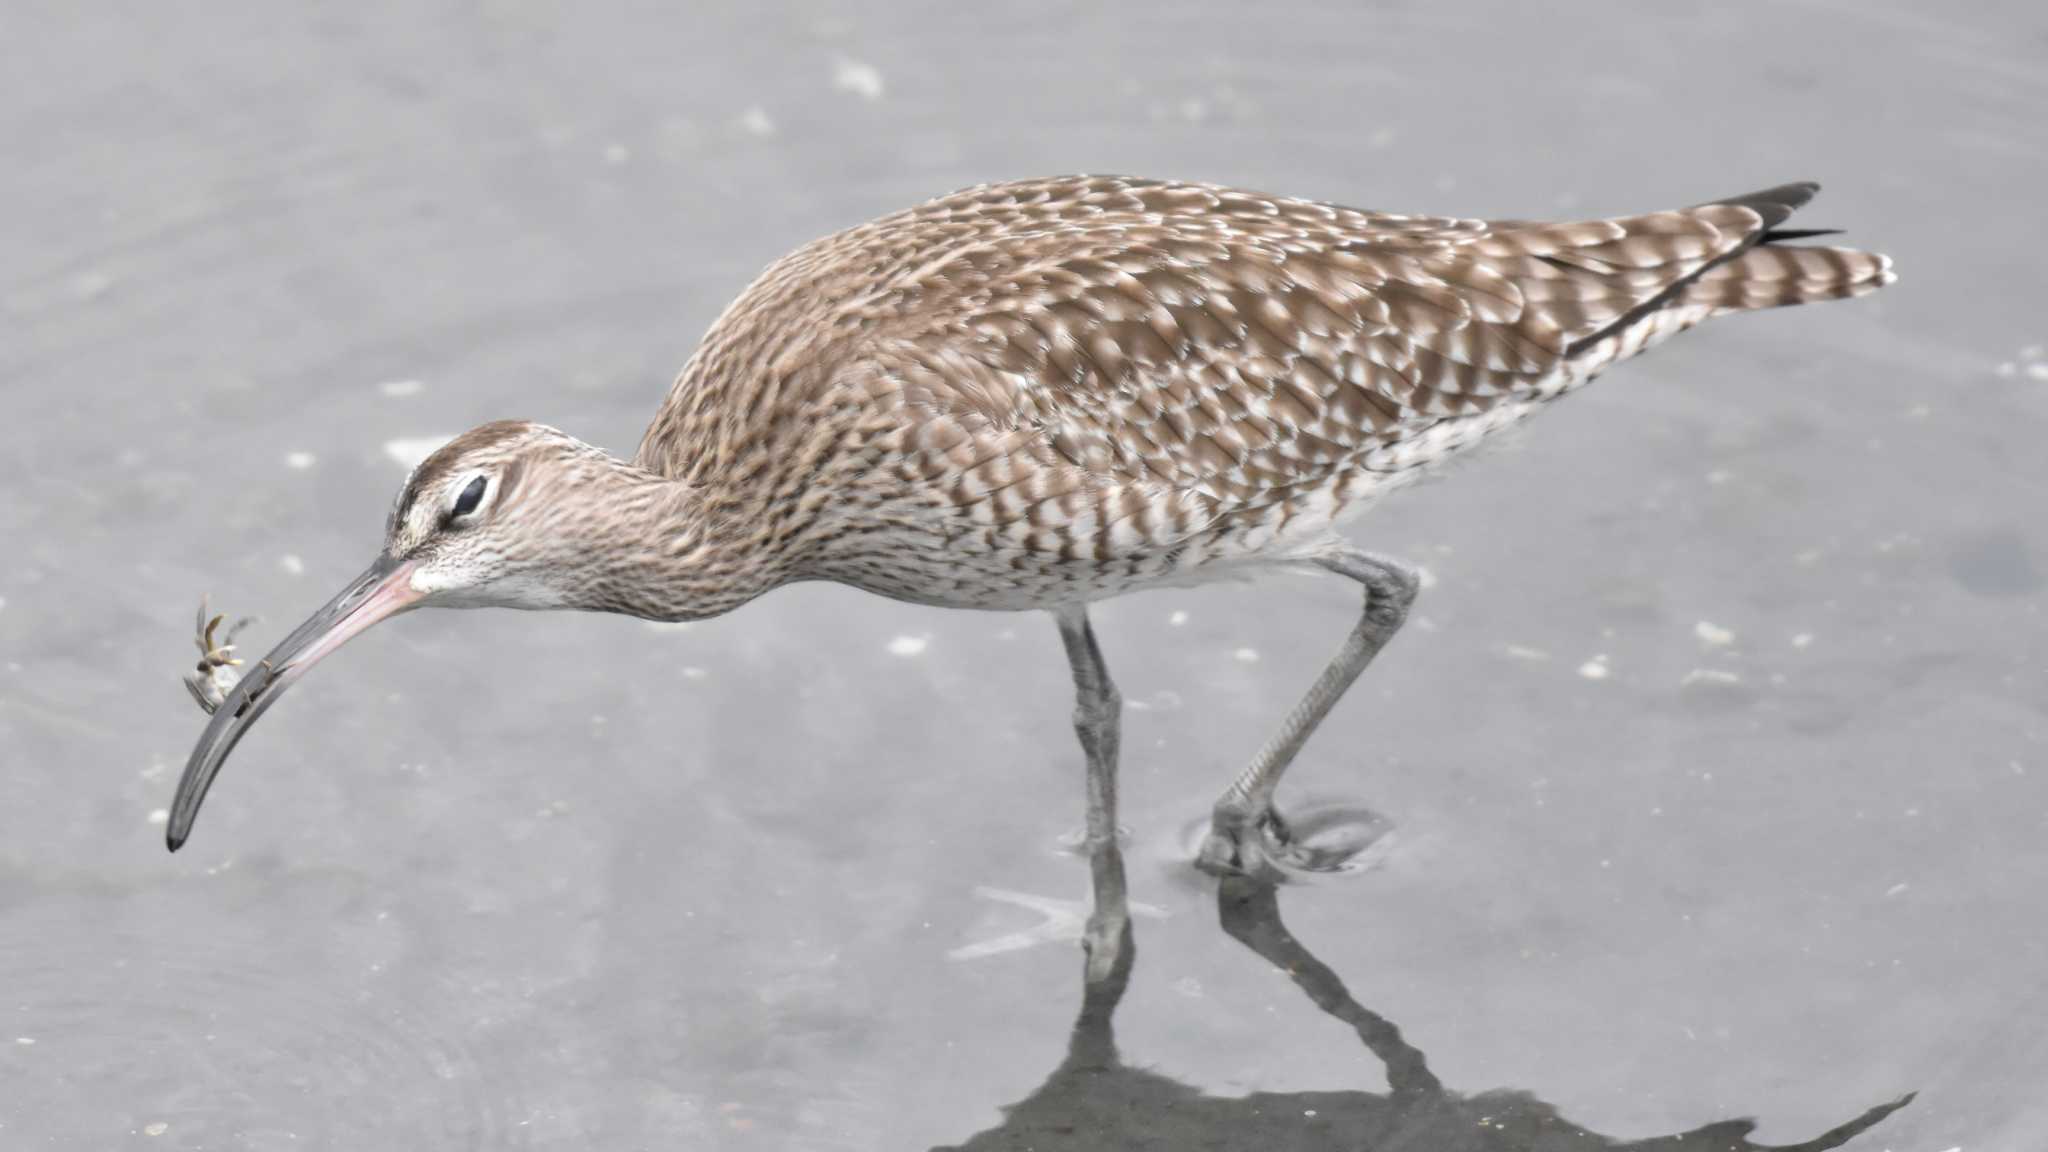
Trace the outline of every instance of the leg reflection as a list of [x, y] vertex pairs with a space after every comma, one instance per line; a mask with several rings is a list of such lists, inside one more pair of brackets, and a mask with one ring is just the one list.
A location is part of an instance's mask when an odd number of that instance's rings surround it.
[[1334, 970], [1322, 962], [1288, 930], [1281, 917], [1278, 889], [1270, 885], [1239, 878], [1225, 878], [1218, 891], [1218, 919], [1226, 932], [1289, 976], [1320, 1010], [1352, 1027], [1369, 1051], [1385, 1065], [1391, 1108], [1361, 1110], [1347, 1136], [1366, 1138], [1352, 1147], [1517, 1150], [1659, 1150], [1663, 1152], [1822, 1152], [1839, 1147], [1912, 1101], [1913, 1093], [1877, 1106], [1807, 1142], [1780, 1146], [1752, 1144], [1747, 1137], [1756, 1125], [1748, 1119], [1717, 1122], [1695, 1130], [1636, 1142], [1621, 1142], [1571, 1123], [1549, 1104], [1524, 1091], [1496, 1090], [1466, 1096], [1447, 1091], [1428, 1067], [1424, 1054], [1404, 1040], [1398, 1026], [1356, 1002]]
[[1271, 885], [1232, 876], [1223, 880], [1218, 893], [1219, 919], [1225, 931], [1292, 978], [1318, 1008], [1353, 1027], [1369, 1051], [1384, 1064], [1391, 1091], [1396, 1099], [1443, 1095], [1443, 1086], [1427, 1066], [1425, 1055], [1405, 1042], [1395, 1024], [1355, 1002], [1336, 973], [1307, 950], [1288, 930], [1280, 916], [1277, 889]]
[[[1574, 1124], [1532, 1093], [1509, 1089], [1465, 1095], [1447, 1089], [1391, 1021], [1358, 1003], [1337, 975], [1288, 930], [1281, 917], [1280, 891], [1269, 885], [1233, 878], [1218, 890], [1218, 916], [1227, 934], [1288, 975], [1319, 1011], [1344, 1022], [1386, 1069], [1389, 1091], [1256, 1092], [1241, 1096], [1215, 1096], [1152, 1070], [1124, 1064], [1116, 1047], [1113, 1017], [1134, 973], [1135, 947], [1127, 908], [1122, 857], [1112, 837], [1091, 846], [1096, 904], [1084, 942], [1088, 950], [1081, 1007], [1062, 1062], [1030, 1096], [1005, 1109], [1002, 1122], [954, 1147], [988, 1152], [1121, 1152], [1150, 1148], [1175, 1152], [1256, 1152], [1263, 1149], [1321, 1152], [1755, 1152], [1773, 1147], [1750, 1142], [1751, 1121], [1732, 1120], [1673, 1135], [1637, 1141], [1621, 1141]], [[1908, 1096], [1871, 1109], [1806, 1143], [1780, 1147], [1788, 1152], [1825, 1152], [1869, 1130], [1912, 1099]]]

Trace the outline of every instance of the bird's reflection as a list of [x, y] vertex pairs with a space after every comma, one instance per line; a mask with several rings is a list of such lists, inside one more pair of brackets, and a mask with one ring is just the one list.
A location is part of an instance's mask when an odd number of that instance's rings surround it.
[[1388, 1091], [1264, 1092], [1233, 1099], [1208, 1096], [1196, 1087], [1121, 1062], [1113, 1035], [1113, 1015], [1129, 983], [1136, 952], [1124, 895], [1122, 859], [1114, 844], [1094, 855], [1095, 907], [1084, 943], [1088, 950], [1083, 1000], [1064, 1061], [1031, 1096], [1009, 1108], [1003, 1123], [956, 1146], [961, 1152], [1095, 1152], [1171, 1149], [1181, 1152], [1307, 1152], [1325, 1149], [1416, 1152], [1586, 1152], [1628, 1149], [1663, 1152], [1750, 1152], [1763, 1149], [1836, 1149], [1911, 1101], [1910, 1095], [1871, 1108], [1829, 1131], [1793, 1146], [1751, 1143], [1752, 1120], [1727, 1120], [1682, 1133], [1633, 1141], [1607, 1137], [1563, 1118], [1553, 1106], [1524, 1091], [1498, 1090], [1466, 1095], [1447, 1090], [1394, 1024], [1356, 1001], [1335, 972], [1310, 952], [1284, 925], [1275, 887], [1229, 879], [1218, 890], [1219, 917], [1225, 932], [1285, 973], [1319, 1010], [1349, 1025], [1386, 1070]]

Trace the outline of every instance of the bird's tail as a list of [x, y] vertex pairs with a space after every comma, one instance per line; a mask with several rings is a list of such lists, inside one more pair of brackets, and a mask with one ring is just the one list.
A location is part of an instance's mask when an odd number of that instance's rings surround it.
[[1866, 295], [1896, 280], [1890, 259], [1882, 254], [1844, 247], [1784, 244], [1768, 238], [1738, 256], [1704, 273], [1685, 293], [1687, 301], [1708, 306], [1720, 314]]
[[1581, 326], [1566, 325], [1569, 355], [1608, 363], [1628, 357], [1704, 319], [1735, 312], [1864, 295], [1894, 280], [1890, 260], [1882, 255], [1853, 249], [1799, 243], [1833, 230], [1784, 228], [1785, 221], [1818, 192], [1818, 184], [1802, 181], [1669, 212], [1564, 227], [1566, 237], [1590, 228], [1596, 237], [1593, 246], [1555, 243], [1553, 232], [1538, 228], [1516, 238], [1550, 266], [1569, 292], [1550, 294], [1567, 297], [1580, 314]]
[[1745, 247], [1699, 274], [1684, 290], [1684, 302], [1710, 308], [1713, 315], [1866, 295], [1896, 279], [1888, 256], [1850, 248], [1796, 243], [1816, 237], [1837, 234], [1835, 229], [1789, 229], [1780, 226], [1819, 189], [1814, 183], [1793, 184], [1716, 202], [1703, 207], [1730, 205], [1749, 209], [1761, 217], [1762, 227]]

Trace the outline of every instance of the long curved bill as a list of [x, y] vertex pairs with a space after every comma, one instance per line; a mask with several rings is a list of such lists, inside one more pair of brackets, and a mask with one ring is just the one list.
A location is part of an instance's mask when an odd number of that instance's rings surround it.
[[230, 752], [255, 721], [309, 668], [357, 634], [381, 620], [414, 606], [421, 597], [409, 584], [414, 565], [382, 555], [378, 560], [249, 670], [219, 706], [194, 749], [180, 779], [168, 823], [166, 846], [175, 853], [186, 840], [204, 797]]

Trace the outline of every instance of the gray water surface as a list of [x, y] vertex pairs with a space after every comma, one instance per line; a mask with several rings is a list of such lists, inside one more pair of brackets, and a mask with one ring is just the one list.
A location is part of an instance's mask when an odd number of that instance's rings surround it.
[[[1755, 1117], [1754, 1143], [1800, 1143], [1917, 1091], [1849, 1148], [2004, 1152], [2048, 1147], [2048, 627], [2044, 627], [2048, 24], [2036, 6], [1903, 4], [1249, 5], [1197, 0], [1170, 5], [650, 5], [555, 15], [503, 6], [7, 6], [0, 242], [0, 1149], [724, 1149], [1600, 1147]], [[161, 814], [203, 719], [179, 684], [202, 591], [268, 645], [365, 565], [416, 444], [499, 416], [538, 419], [627, 453], [698, 335], [760, 266], [802, 240], [976, 181], [1085, 169], [1213, 180], [1394, 210], [1547, 217], [1646, 211], [1807, 177], [1828, 188], [1801, 219], [1895, 256], [1903, 280], [1876, 298], [1718, 322], [1610, 375], [1490, 452], [1373, 512], [1353, 535], [1431, 573], [1410, 625], [1306, 750], [1283, 800], [1369, 807], [1392, 824], [1375, 870], [1284, 890], [1250, 922], [1189, 866], [1190, 830], [1350, 627], [1354, 589], [1293, 577], [1104, 604], [1096, 623], [1127, 699], [1124, 796], [1135, 944], [1123, 984], [1082, 989], [1088, 865], [1059, 847], [1082, 819], [1067, 670], [1047, 618], [919, 610], [831, 587], [796, 587], [687, 630], [572, 616], [421, 612], [376, 630], [318, 670], [242, 744], [181, 854], [163, 852]]]

